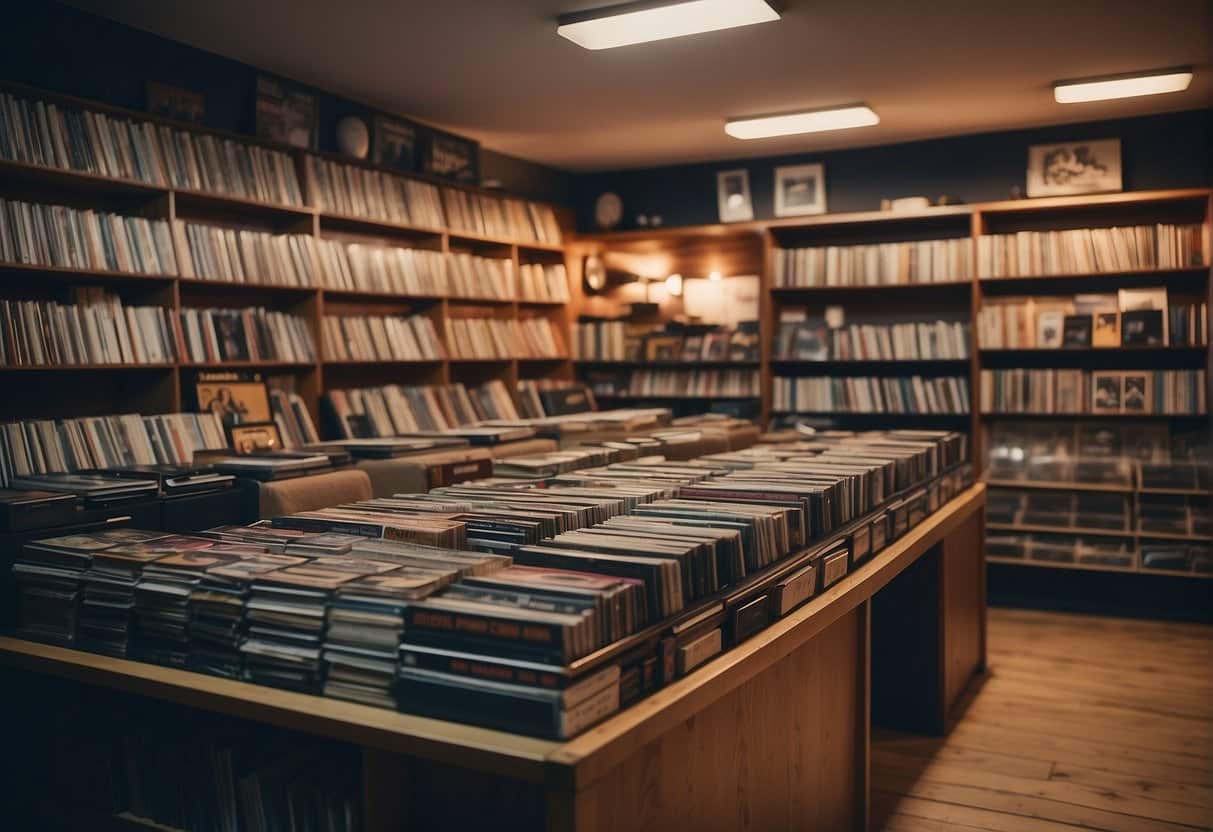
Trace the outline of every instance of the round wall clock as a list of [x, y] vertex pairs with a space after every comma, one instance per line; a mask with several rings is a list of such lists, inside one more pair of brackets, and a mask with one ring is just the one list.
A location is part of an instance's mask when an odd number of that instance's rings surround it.
[[598, 197], [595, 203], [595, 220], [599, 228], [606, 230], [613, 228], [619, 224], [623, 215], [623, 204], [621, 198], [613, 192], [605, 192]]

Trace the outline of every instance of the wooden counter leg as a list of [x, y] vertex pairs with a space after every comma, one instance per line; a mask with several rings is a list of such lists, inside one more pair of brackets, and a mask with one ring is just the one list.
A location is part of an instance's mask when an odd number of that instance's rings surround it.
[[587, 832], [693, 830], [728, 832], [738, 829], [767, 829], [835, 832], [865, 829], [868, 799], [867, 639], [867, 604], [863, 603], [765, 671], [704, 708], [694, 716], [638, 749], [596, 780], [581, 785], [570, 805], [562, 795], [547, 794], [548, 830]]
[[985, 670], [986, 662], [986, 580], [983, 533], [984, 512], [977, 512], [941, 541], [941, 589], [940, 593], [941, 685], [943, 700], [945, 728], [949, 728], [956, 717], [956, 705], [962, 700], [971, 681]]
[[858, 642], [860, 656], [858, 666], [859, 680], [857, 690], [859, 704], [856, 714], [856, 788], [855, 829], [867, 831], [870, 825], [871, 786], [871, 601], [865, 601], [857, 609], [859, 633]]

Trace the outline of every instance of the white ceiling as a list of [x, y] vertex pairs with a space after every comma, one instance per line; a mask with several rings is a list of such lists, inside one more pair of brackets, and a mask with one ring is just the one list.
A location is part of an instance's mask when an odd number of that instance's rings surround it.
[[[786, 0], [782, 21], [605, 51], [586, 51], [555, 35], [555, 19], [560, 13], [612, 4], [612, 0], [135, 0], [72, 0], [81, 8], [382, 108], [430, 122], [478, 139], [489, 148], [576, 172], [885, 144], [925, 138], [1206, 107], [1213, 103], [1213, 4], [1205, 0], [934, 0]], [[744, 142], [723, 133], [724, 118], [853, 103], [871, 105], [881, 117], [880, 126], [840, 132]], [[1197, 75], [1186, 93], [1065, 106], [1052, 101], [1053, 80], [1187, 64]]]

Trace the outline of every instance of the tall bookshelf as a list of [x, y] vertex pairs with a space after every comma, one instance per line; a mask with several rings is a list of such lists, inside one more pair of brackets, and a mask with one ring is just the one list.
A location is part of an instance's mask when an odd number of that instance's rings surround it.
[[[124, 304], [157, 305], [176, 313], [182, 309], [263, 307], [299, 315], [306, 320], [316, 346], [317, 360], [195, 363], [185, 360], [157, 364], [0, 367], [6, 394], [0, 404], [0, 419], [97, 415], [121, 412], [161, 413], [180, 410], [191, 402], [190, 386], [194, 370], [248, 370], [270, 377], [289, 376], [320, 426], [320, 400], [325, 390], [392, 383], [408, 384], [475, 383], [500, 379], [513, 391], [520, 379], [572, 378], [568, 355], [537, 359], [398, 361], [349, 361], [325, 356], [320, 328], [324, 315], [426, 315], [444, 341], [447, 321], [473, 316], [517, 320], [535, 317], [548, 318], [567, 346], [570, 333], [566, 304], [524, 300], [517, 296], [518, 270], [521, 264], [566, 262], [564, 245], [492, 237], [465, 231], [418, 226], [320, 209], [307, 158], [312, 156], [449, 188], [495, 196], [509, 195], [375, 166], [369, 162], [309, 151], [12, 84], [2, 84], [0, 91], [38, 101], [171, 127], [289, 154], [303, 194], [303, 205], [284, 205], [68, 170], [0, 160], [0, 198], [126, 213], [168, 221], [171, 227], [182, 221], [225, 227], [305, 235], [324, 240], [491, 256], [513, 262], [515, 297], [492, 299], [233, 282], [163, 274], [142, 274], [0, 262], [0, 299], [64, 299], [69, 287], [98, 286], [118, 295]], [[552, 205], [566, 234], [571, 225], [571, 213]]]
[[[1104, 368], [1118, 370], [1205, 369], [1206, 400], [1210, 400], [1211, 345], [1058, 349], [981, 349], [976, 324], [987, 299], [1019, 295], [1065, 295], [1114, 292], [1121, 288], [1167, 287], [1169, 297], [1213, 305], [1211, 273], [1213, 197], [1209, 188], [1195, 188], [993, 202], [932, 208], [911, 212], [854, 212], [791, 219], [595, 234], [577, 238], [582, 252], [638, 252], [650, 258], [661, 257], [685, 277], [702, 277], [730, 252], [746, 251], [746, 269], [757, 264], [763, 283], [761, 316], [761, 417], [764, 425], [781, 415], [773, 406], [773, 382], [779, 376], [963, 376], [969, 382], [970, 406], [968, 414], [909, 415], [886, 413], [798, 412], [809, 423], [855, 429], [882, 427], [935, 427], [967, 430], [972, 438], [973, 459], [984, 470], [989, 436], [1002, 423], [1017, 421], [1028, 427], [1050, 423], [1106, 425], [1118, 428], [1153, 425], [1169, 435], [1188, 430], [1209, 432], [1210, 415], [1122, 414], [983, 414], [980, 405], [981, 370], [1001, 368]], [[979, 240], [986, 234], [1163, 223], [1201, 223], [1206, 264], [1180, 267], [1007, 277], [980, 277], [977, 269]], [[772, 351], [781, 313], [790, 307], [817, 311], [836, 306], [895, 321], [938, 317], [970, 323], [968, 359], [928, 361], [786, 361]], [[773, 259], [780, 248], [906, 242], [937, 239], [967, 240], [972, 247], [972, 269], [960, 279], [893, 285], [775, 287]], [[1209, 541], [1209, 536], [1142, 530], [1136, 517], [1143, 497], [1173, 495], [1211, 504], [1209, 491], [1198, 488], [1153, 488], [1145, 485], [1138, 465], [1125, 481], [1101, 489], [1098, 484], [1060, 481], [989, 481], [993, 492], [1013, 486], [1068, 499], [1075, 494], [1108, 491], [1125, 494], [1128, 520], [1122, 529], [1019, 525], [1025, 533], [1120, 538], [1133, 545], [1132, 563], [1122, 566], [1016, 558], [1005, 561], [1016, 566], [1209, 577], [1205, 574], [1146, 568], [1138, 557], [1141, 541]], [[678, 255], [685, 251], [697, 252], [692, 261]], [[594, 311], [594, 304], [583, 302], [580, 309]]]

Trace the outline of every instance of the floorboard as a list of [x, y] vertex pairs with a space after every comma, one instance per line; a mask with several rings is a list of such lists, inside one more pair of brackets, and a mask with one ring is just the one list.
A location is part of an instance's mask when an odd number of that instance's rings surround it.
[[988, 646], [990, 674], [947, 739], [875, 730], [872, 751], [873, 828], [887, 832], [1066, 832], [1070, 830], [1101, 830], [1108, 832], [1185, 832], [1213, 829], [1213, 627], [1096, 617], [1073, 614], [991, 608], [989, 612]]

